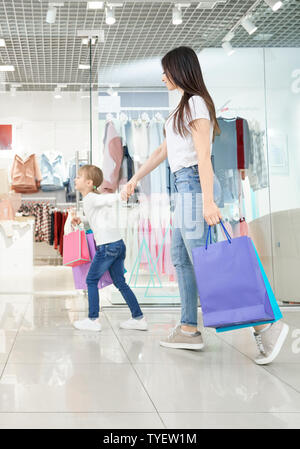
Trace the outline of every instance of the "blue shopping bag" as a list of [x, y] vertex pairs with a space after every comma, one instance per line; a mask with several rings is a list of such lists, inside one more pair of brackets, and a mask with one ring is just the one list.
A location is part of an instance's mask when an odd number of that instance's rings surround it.
[[205, 327], [220, 328], [270, 320], [274, 320], [274, 315], [252, 241], [249, 237], [245, 236], [232, 239], [221, 220], [220, 222], [228, 240], [208, 245], [208, 237], [211, 241], [211, 226], [209, 229], [205, 246], [193, 248], [192, 252], [196, 281], [202, 309], [203, 322]]
[[282, 318], [282, 314], [279, 307], [276, 299], [264, 269], [256, 249], [253, 242], [252, 242], [263, 277], [264, 281], [266, 287], [270, 302], [274, 315], [274, 320], [265, 321], [253, 323], [249, 323], [241, 325], [227, 327], [217, 328], [216, 330], [217, 332], [221, 332], [233, 330], [241, 328], [256, 326], [270, 323], [275, 322], [281, 319]]

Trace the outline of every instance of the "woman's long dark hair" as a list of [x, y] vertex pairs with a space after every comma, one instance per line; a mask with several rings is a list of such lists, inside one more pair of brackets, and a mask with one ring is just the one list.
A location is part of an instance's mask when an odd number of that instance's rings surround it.
[[186, 125], [185, 116], [189, 123], [192, 119], [191, 112], [189, 103], [189, 99], [194, 95], [201, 96], [205, 102], [208, 109], [211, 121], [213, 125], [213, 138], [216, 134], [220, 134], [220, 130], [216, 116], [216, 113], [214, 103], [205, 85], [199, 61], [195, 52], [192, 48], [183, 46], [174, 49], [167, 53], [163, 58], [161, 62], [164, 71], [169, 80], [182, 89], [184, 93], [179, 104], [174, 112], [174, 131], [182, 136], [186, 136], [190, 132]]

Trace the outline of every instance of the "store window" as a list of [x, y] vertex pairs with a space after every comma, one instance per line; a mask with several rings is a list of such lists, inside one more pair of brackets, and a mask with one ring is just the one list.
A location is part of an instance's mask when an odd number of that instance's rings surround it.
[[[15, 2], [16, 9], [4, 2], [2, 8], [0, 46], [1, 65], [0, 78], [0, 135], [1, 253], [0, 288], [2, 292], [60, 292], [78, 295], [71, 268], [62, 266], [62, 231], [67, 209], [71, 207], [81, 210], [80, 196], [74, 192], [74, 177], [80, 164], [91, 162], [107, 170], [107, 150], [110, 137], [114, 137], [119, 155], [113, 162], [115, 181], [113, 188], [120, 190], [122, 186], [162, 141], [165, 120], [179, 102], [178, 92], [167, 93], [161, 81], [161, 57], [174, 46], [187, 45], [197, 50], [207, 87], [212, 96], [223, 133], [215, 140], [212, 161], [222, 192], [219, 204], [229, 232], [234, 236], [249, 234], [253, 239], [278, 299], [286, 303], [298, 303], [297, 282], [299, 251], [297, 231], [299, 220], [299, 135], [298, 131], [300, 83], [299, 47], [287, 48], [292, 40], [288, 30], [282, 31], [281, 22], [294, 16], [297, 0], [284, 1], [282, 10], [275, 12], [264, 1], [251, 12], [260, 32], [256, 34], [239, 26], [222, 41], [229, 27], [222, 18], [230, 18], [234, 26], [253, 4], [247, 2], [216, 2], [212, 8], [196, 7], [195, 2], [183, 10], [182, 23], [175, 25], [172, 21], [172, 5], [165, 2], [127, 2], [112, 9], [115, 17], [107, 17], [104, 7], [97, 9], [83, 1], [68, 1], [53, 9], [43, 0], [37, 5]], [[171, 259], [173, 179], [167, 161], [142, 181], [135, 195], [124, 210], [123, 237], [127, 245], [126, 277], [142, 304], [178, 305], [180, 301], [175, 271]], [[102, 291], [109, 306], [123, 304], [123, 300], [113, 286]], [[22, 184], [15, 159], [20, 166], [31, 159], [31, 177]], [[17, 43], [11, 38], [13, 25], [20, 35]], [[286, 40], [277, 37], [272, 29], [285, 33]], [[222, 232], [214, 231], [215, 242], [223, 238]], [[230, 155], [229, 162], [222, 159], [222, 149]], [[15, 216], [17, 210], [21, 215], [10, 225], [8, 219]], [[11, 184], [17, 188], [14, 198], [10, 192]], [[199, 35], [200, 26], [206, 27], [205, 31]], [[17, 272], [21, 282], [14, 282]]]
[[300, 186], [299, 181], [300, 159], [299, 151], [300, 143], [299, 121], [300, 117], [300, 48], [266, 48], [265, 53], [266, 97], [268, 156], [270, 179], [270, 197], [273, 245], [274, 285], [278, 300], [282, 301], [286, 304], [296, 304], [300, 302], [299, 289], [300, 247], [298, 232], [300, 220]]

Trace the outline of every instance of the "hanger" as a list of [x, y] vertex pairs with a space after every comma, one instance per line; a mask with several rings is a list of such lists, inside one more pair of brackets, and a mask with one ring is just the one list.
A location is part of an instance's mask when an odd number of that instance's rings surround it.
[[127, 123], [128, 119], [127, 113], [126, 115], [124, 112], [121, 112], [119, 117], [120, 121], [125, 122], [123, 123]]
[[164, 120], [164, 119], [161, 113], [159, 112], [158, 111], [155, 115], [155, 119], [160, 122], [160, 121], [163, 122]]
[[[233, 108], [229, 108], [227, 107], [220, 110], [220, 114], [219, 118], [223, 118], [229, 120], [234, 120], [238, 118], [238, 114], [237, 109]], [[229, 115], [226, 115], [227, 114]]]
[[27, 151], [23, 149], [21, 149], [21, 150], [17, 152], [18, 156], [24, 161], [28, 159], [33, 153], [29, 151]]
[[141, 120], [144, 121], [149, 122], [150, 120], [148, 113], [144, 112], [141, 114]]
[[109, 112], [106, 116], [106, 120], [109, 121], [113, 120], [114, 118], [114, 116], [110, 113]]

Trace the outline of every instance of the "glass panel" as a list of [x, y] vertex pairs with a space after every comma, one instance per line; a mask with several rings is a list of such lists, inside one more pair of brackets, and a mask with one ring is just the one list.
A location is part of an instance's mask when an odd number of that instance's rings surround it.
[[[214, 101], [220, 121], [224, 123], [226, 128], [219, 138], [219, 144], [228, 155], [225, 165], [221, 155], [216, 152], [214, 161], [216, 174], [222, 188], [222, 199], [219, 204], [228, 229], [235, 236], [247, 234], [252, 236], [271, 283], [273, 282], [268, 179], [268, 171], [265, 136], [265, 105], [263, 49], [250, 49], [238, 48], [230, 58], [222, 49], [206, 49], [198, 54], [208, 89]], [[99, 70], [99, 114], [100, 150], [99, 164], [105, 168], [105, 151], [102, 140], [108, 138], [105, 130], [109, 121], [113, 123], [117, 134], [123, 142], [122, 119], [135, 131], [134, 127], [147, 122], [146, 112], [151, 122], [159, 110], [164, 117], [177, 106], [180, 99], [178, 91], [169, 92], [168, 101], [163, 100], [166, 94], [161, 87], [161, 70], [160, 59], [145, 60], [112, 67], [108, 70]], [[141, 303], [154, 304], [167, 304], [171, 301], [175, 304], [179, 303], [176, 275], [166, 276], [161, 272], [163, 268], [158, 264], [158, 273], [152, 272], [147, 259], [147, 250], [149, 259], [152, 254], [151, 241], [141, 249], [142, 237], [144, 233], [140, 219], [141, 215], [137, 213], [137, 221], [130, 219], [130, 226], [135, 225], [138, 229], [130, 234], [128, 226], [124, 236], [129, 250], [126, 265], [128, 272], [127, 278], [132, 288], [139, 288], [137, 295]], [[145, 146], [142, 139], [139, 143], [133, 140], [128, 142], [134, 161], [134, 169], [138, 168]], [[140, 185], [139, 199], [143, 192], [149, 191], [155, 199], [155, 185], [152, 178], [148, 174]], [[237, 143], [237, 118], [244, 120], [238, 122], [243, 125], [244, 140], [238, 149]], [[161, 224], [156, 227], [151, 207], [148, 212], [152, 229], [164, 236]], [[258, 161], [253, 159], [253, 150], [264, 168], [258, 175], [257, 170]], [[154, 212], [159, 216], [158, 200], [152, 202]], [[227, 124], [231, 128], [230, 142], [226, 141]], [[217, 241], [224, 238], [220, 230], [214, 236]], [[148, 132], [148, 143], [153, 150], [151, 140], [153, 136]], [[119, 299], [116, 303], [121, 303], [121, 296], [115, 292]], [[149, 289], [149, 279], [154, 287]], [[235, 158], [227, 163], [230, 155]], [[139, 254], [139, 250], [146, 251], [143, 255]], [[164, 251], [165, 242], [160, 242]], [[164, 289], [164, 293], [159, 292], [159, 288]]]
[[[21, 215], [11, 224], [3, 222], [0, 238], [0, 292], [29, 292], [74, 291], [74, 283], [71, 268], [62, 266], [63, 226], [68, 208], [76, 205], [74, 178], [76, 174], [76, 154], [87, 163], [91, 154], [90, 117], [90, 91], [91, 69], [79, 69], [79, 63], [90, 63], [90, 50], [88, 45], [81, 45], [81, 38], [75, 34], [73, 17], [79, 8], [86, 12], [86, 4], [68, 2], [64, 8], [57, 7], [56, 18], [51, 25], [46, 22], [48, 2], [40, 2], [38, 14], [34, 2], [27, 2], [26, 7], [18, 2], [14, 5], [6, 3], [1, 10], [1, 17], [10, 17], [10, 26], [18, 31], [18, 36], [10, 36], [7, 30], [8, 24], [3, 24], [1, 37], [5, 38], [5, 47], [1, 48], [1, 57], [10, 58], [15, 67], [14, 72], [1, 72], [0, 85], [0, 192], [2, 199], [9, 198]], [[19, 195], [13, 198], [8, 190], [10, 182]], [[15, 6], [15, 15], [11, 15]]]
[[300, 109], [300, 48], [267, 48], [265, 52], [266, 84], [266, 100], [268, 133], [268, 145], [270, 180], [271, 208], [273, 243], [275, 290], [277, 298], [287, 304], [300, 303], [299, 283], [300, 253], [299, 229], [300, 221], [300, 185], [299, 181], [300, 161], [300, 133], [299, 129]]

